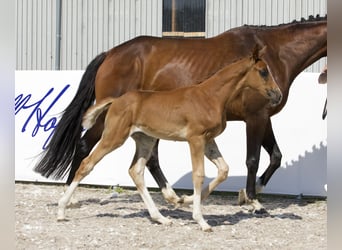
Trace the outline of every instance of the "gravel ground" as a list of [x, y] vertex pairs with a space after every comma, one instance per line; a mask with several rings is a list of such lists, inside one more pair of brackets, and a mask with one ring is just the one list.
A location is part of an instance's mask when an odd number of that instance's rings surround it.
[[[192, 207], [184, 207], [176, 209], [172, 206], [166, 203], [160, 193], [151, 191], [151, 195], [162, 214], [171, 218], [174, 223], [170, 226], [164, 226], [151, 221], [148, 213], [139, 195], [136, 190], [104, 188], [80, 186], [76, 191], [75, 196], [79, 201], [78, 205], [67, 209], [67, 222], [56, 222], [57, 202], [63, 192], [63, 186], [22, 183], [15, 183], [15, 222], [16, 249], [147, 249], [297, 249], [327, 249], [327, 201], [321, 199], [284, 197], [263, 195], [259, 199], [268, 211], [269, 215], [255, 215], [251, 213], [248, 206], [237, 206], [237, 194], [216, 193], [203, 202], [202, 210], [204, 217], [213, 228], [213, 232], [207, 233], [200, 230], [199, 225], [192, 220]], [[180, 195], [185, 191], [176, 191]]]

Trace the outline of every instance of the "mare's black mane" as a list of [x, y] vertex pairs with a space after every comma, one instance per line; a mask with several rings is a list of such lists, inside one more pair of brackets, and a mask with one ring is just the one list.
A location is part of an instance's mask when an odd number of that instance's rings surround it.
[[300, 21], [296, 20], [294, 20], [290, 23], [286, 23], [282, 24], [267, 26], [269, 25], [244, 25], [244, 27], [259, 28], [272, 28], [279, 27], [291, 24], [309, 23], [311, 22], [326, 21], [327, 19], [327, 14], [324, 16], [320, 16], [319, 14], [315, 16], [311, 15], [306, 19], [302, 17]]

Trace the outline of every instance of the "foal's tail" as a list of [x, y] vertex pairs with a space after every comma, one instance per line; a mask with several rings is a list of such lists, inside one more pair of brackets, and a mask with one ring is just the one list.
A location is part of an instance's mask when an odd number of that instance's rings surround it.
[[90, 129], [95, 123], [97, 119], [104, 111], [108, 109], [108, 108], [111, 104], [113, 102], [114, 98], [109, 97], [104, 99], [103, 100], [89, 108], [86, 112], [83, 117], [82, 126], [86, 129]]
[[34, 171], [46, 177], [52, 177], [55, 179], [61, 179], [70, 168], [69, 166], [73, 159], [77, 143], [80, 141], [82, 129], [81, 123], [84, 112], [92, 105], [95, 99], [95, 79], [98, 69], [103, 62], [107, 54], [104, 51], [91, 61], [82, 77], [79, 87], [75, 96], [69, 105], [65, 110], [60, 121], [59, 121], [51, 139], [38, 164], [34, 167]]

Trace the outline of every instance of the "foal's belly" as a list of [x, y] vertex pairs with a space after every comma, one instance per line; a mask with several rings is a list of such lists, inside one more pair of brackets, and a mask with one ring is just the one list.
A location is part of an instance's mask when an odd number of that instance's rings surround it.
[[185, 127], [175, 130], [163, 128], [158, 129], [145, 126], [143, 126], [135, 125], [131, 127], [130, 134], [131, 135], [137, 132], [141, 132], [149, 136], [156, 138], [165, 140], [180, 141], [186, 141], [187, 139], [187, 128]]

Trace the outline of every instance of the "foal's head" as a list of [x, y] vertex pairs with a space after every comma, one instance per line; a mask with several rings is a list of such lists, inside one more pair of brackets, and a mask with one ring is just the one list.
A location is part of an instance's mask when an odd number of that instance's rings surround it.
[[261, 58], [261, 57], [265, 51], [266, 47], [264, 47], [260, 50], [256, 47], [251, 58], [252, 64], [253, 64], [251, 68], [247, 73], [244, 80], [245, 86], [258, 91], [262, 95], [270, 101], [271, 106], [276, 106], [281, 102], [282, 98], [282, 93], [274, 79], [270, 71], [268, 66]]

